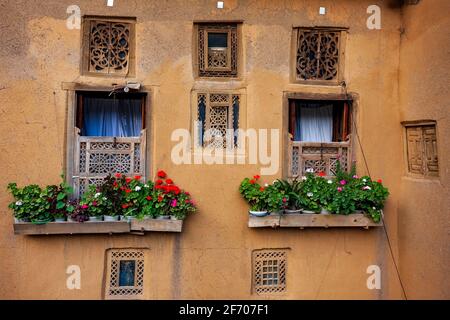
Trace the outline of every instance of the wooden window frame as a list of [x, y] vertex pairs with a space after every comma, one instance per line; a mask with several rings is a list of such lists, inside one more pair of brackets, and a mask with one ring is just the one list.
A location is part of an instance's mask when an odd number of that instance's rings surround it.
[[[135, 27], [136, 21], [136, 17], [119, 17], [97, 16], [89, 16], [85, 15], [82, 20], [81, 59], [81, 74], [88, 76], [109, 77], [130, 78], [134, 78], [136, 70], [135, 66], [136, 34]], [[91, 26], [91, 22], [95, 21], [110, 23], [119, 23], [128, 24], [130, 33], [129, 38], [128, 66], [126, 72], [98, 72], [90, 70], [90, 48]]]
[[[328, 85], [335, 86], [340, 85], [345, 78], [344, 76], [345, 68], [345, 57], [346, 43], [348, 31], [349, 27], [333, 27], [317, 26], [313, 27], [297, 26], [293, 26], [293, 30], [291, 40], [291, 82], [294, 83], [316, 85]], [[299, 30], [315, 31], [320, 32], [340, 32], [339, 41], [339, 47], [338, 68], [336, 78], [331, 80], [313, 79], [302, 79], [298, 77], [297, 68], [297, 58]]]
[[[193, 66], [194, 77], [198, 79], [211, 80], [216, 80], [239, 79], [241, 73], [242, 63], [241, 53], [242, 51], [242, 42], [241, 29], [242, 21], [194, 21], [193, 34]], [[228, 63], [227, 67], [208, 67], [208, 33], [228, 33], [227, 46], [227, 55]], [[201, 43], [201, 33], [203, 33], [203, 46]], [[203, 64], [201, 61], [203, 58]]]
[[[419, 120], [415, 121], [406, 121], [400, 122], [404, 128], [403, 130], [404, 152], [405, 166], [407, 175], [414, 178], [438, 179], [440, 176], [438, 142], [438, 133], [437, 122], [434, 120]], [[408, 129], [411, 128], [420, 128], [421, 132], [421, 148], [420, 152], [422, 157], [421, 172], [414, 172], [414, 170], [411, 170], [411, 164], [409, 156], [409, 148]], [[437, 171], [430, 171], [428, 168], [428, 159], [426, 153], [426, 147], [424, 142], [423, 131], [426, 127], [433, 127], [434, 131], [435, 140], [434, 141], [436, 145], [436, 155], [437, 161], [436, 160]]]

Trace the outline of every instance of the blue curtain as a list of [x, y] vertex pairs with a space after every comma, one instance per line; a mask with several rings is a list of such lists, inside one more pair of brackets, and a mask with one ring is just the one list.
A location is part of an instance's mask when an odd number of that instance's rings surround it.
[[141, 98], [135, 98], [93, 97], [85, 96], [83, 102], [83, 119], [82, 136], [107, 136], [120, 137], [139, 136], [142, 128]]
[[298, 141], [315, 142], [331, 142], [333, 133], [333, 106], [313, 103], [309, 103], [307, 104], [301, 104], [296, 106], [296, 120], [294, 140]]

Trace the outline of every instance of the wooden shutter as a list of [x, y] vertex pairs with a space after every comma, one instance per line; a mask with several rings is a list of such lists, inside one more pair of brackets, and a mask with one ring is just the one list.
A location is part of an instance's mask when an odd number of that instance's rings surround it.
[[410, 126], [406, 127], [407, 147], [407, 155], [409, 172], [417, 174], [433, 176], [438, 176], [439, 172], [436, 133], [436, 125], [417, 125], [415, 126]]
[[422, 131], [420, 127], [406, 127], [407, 143], [407, 149], [408, 165], [410, 173], [422, 174], [424, 173], [423, 168], [423, 159], [422, 154], [423, 146], [422, 135]]
[[436, 126], [423, 126], [422, 131], [424, 151], [425, 163], [425, 172], [429, 175], [437, 176], [439, 171], [438, 162], [437, 146], [436, 133]]

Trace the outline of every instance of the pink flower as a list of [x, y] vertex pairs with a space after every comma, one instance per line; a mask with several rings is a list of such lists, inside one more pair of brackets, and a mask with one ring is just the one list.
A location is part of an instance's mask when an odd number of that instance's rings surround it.
[[173, 207], [176, 207], [177, 205], [177, 201], [178, 200], [174, 199], [172, 200], [170, 205]]
[[287, 199], [285, 197], [282, 199], [283, 203], [287, 202]]
[[92, 204], [93, 206], [97, 206], [97, 202], [95, 201], [93, 201]]
[[83, 209], [87, 209], [89, 206], [86, 204], [84, 204], [80, 207]]
[[342, 192], [343, 190], [343, 188], [341, 187], [337, 187], [338, 192]]
[[352, 175], [354, 176], [352, 178], [356, 179], [360, 178], [356, 175]]
[[340, 183], [342, 185], [346, 185], [347, 181], [346, 183], [346, 180], [341, 180]]

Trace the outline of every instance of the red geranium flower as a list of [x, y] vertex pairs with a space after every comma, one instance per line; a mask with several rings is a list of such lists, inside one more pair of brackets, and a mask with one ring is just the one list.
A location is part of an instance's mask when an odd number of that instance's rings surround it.
[[326, 176], [325, 172], [322, 171], [318, 173], [318, 176], [322, 177]]
[[122, 204], [122, 208], [125, 209], [129, 206], [126, 204]]
[[140, 180], [141, 178], [141, 176], [139, 175], [137, 175], [133, 178], [136, 180]]
[[126, 183], [130, 183], [132, 180], [132, 179], [128, 177], [129, 178], [124, 179], [126, 180]]
[[255, 184], [256, 181], [253, 179], [249, 181], [251, 185], [252, 184]]
[[186, 191], [185, 194], [186, 195], [190, 195], [190, 193]]
[[127, 193], [129, 193], [133, 190], [129, 189], [126, 189], [125, 192]]
[[171, 179], [167, 179], [166, 182], [168, 184], [173, 184], [173, 180]]
[[120, 178], [121, 178], [122, 175], [120, 173], [116, 173], [115, 176], [115, 177]]
[[264, 187], [260, 187], [260, 189], [259, 189], [261, 192], [264, 191]]
[[187, 199], [186, 198], [185, 203], [190, 203], [190, 200]]
[[152, 197], [151, 196], [147, 196], [146, 199], [150, 201], [151, 199], [152, 201]]
[[256, 180], [258, 180], [260, 177], [260, 175], [255, 175], [253, 178]]
[[157, 176], [160, 178], [164, 178], [168, 175], [162, 170], [161, 170], [157, 172]]
[[164, 182], [160, 179], [156, 180], [156, 185], [160, 185]]
[[158, 202], [160, 202], [164, 199], [163, 198], [162, 196], [158, 196]]
[[376, 181], [381, 184], [383, 182], [381, 181], [383, 180], [379, 179]]

